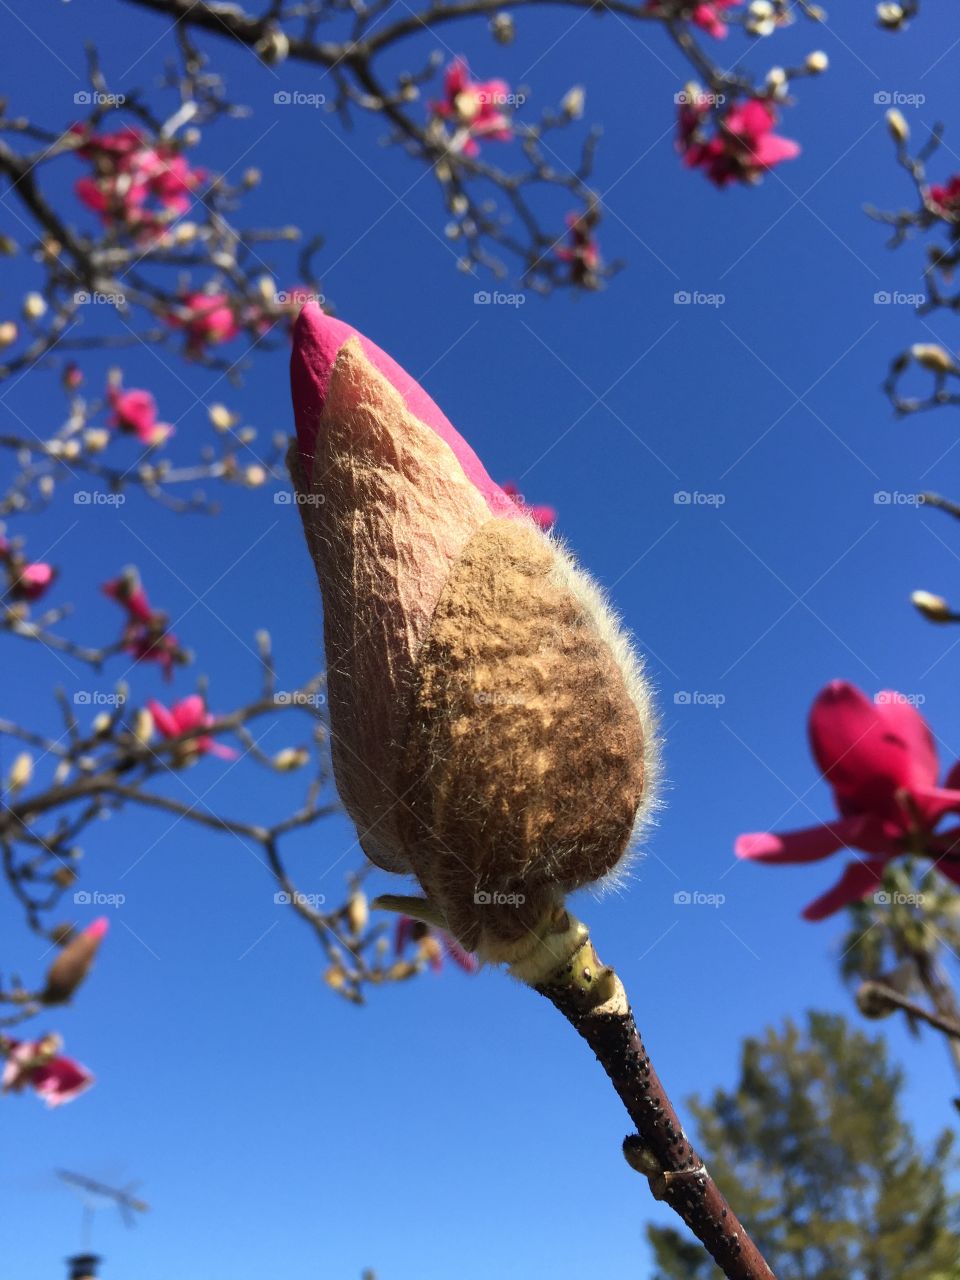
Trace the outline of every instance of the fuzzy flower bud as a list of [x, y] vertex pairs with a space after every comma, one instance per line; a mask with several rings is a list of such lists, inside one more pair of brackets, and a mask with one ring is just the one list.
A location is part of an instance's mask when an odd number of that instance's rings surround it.
[[64, 1003], [70, 1000], [75, 992], [87, 977], [108, 928], [108, 920], [101, 916], [81, 932], [73, 936], [62, 949], [49, 969], [41, 999], [47, 1005]]
[[621, 861], [650, 802], [656, 760], [654, 719], [640, 665], [593, 583], [487, 474], [476, 455], [419, 385], [371, 341], [309, 303], [296, 324], [291, 373], [298, 439], [289, 458], [309, 547], [323, 594], [332, 757], [338, 789], [365, 851], [381, 868], [416, 875], [435, 913], [465, 947], [495, 961], [521, 957], [568, 892], [607, 877]]
[[916, 590], [911, 595], [911, 602], [914, 606], [924, 617], [933, 622], [945, 622], [952, 621], [954, 616], [947, 600], [943, 597], [924, 590]]

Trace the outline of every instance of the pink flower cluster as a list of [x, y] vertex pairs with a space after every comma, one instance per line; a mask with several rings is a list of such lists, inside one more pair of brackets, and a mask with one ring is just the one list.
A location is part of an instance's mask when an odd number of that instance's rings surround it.
[[[709, 2], [693, 4], [686, 15], [689, 21], [712, 37], [718, 39], [724, 39], [730, 29], [721, 17], [723, 11], [739, 5], [743, 0], [709, 0]], [[675, 7], [667, 10], [658, 0], [649, 0], [645, 10], [656, 16], [673, 17], [676, 13]]]
[[810, 744], [817, 764], [833, 791], [840, 817], [822, 825], [787, 833], [752, 833], [738, 837], [734, 852], [741, 859], [781, 865], [818, 861], [843, 848], [859, 849], [870, 856], [850, 863], [838, 883], [804, 910], [804, 918], [817, 921], [877, 891], [888, 861], [906, 853], [922, 853], [935, 859], [938, 871], [960, 885], [960, 827], [936, 835], [936, 827], [948, 813], [960, 812], [960, 763], [954, 765], [942, 786], [938, 785], [939, 767], [934, 738], [925, 720], [904, 695], [887, 690], [872, 700], [852, 684], [837, 680], [828, 685], [815, 699], [809, 719]]
[[183, 297], [179, 311], [168, 314], [167, 321], [171, 327], [185, 330], [188, 355], [200, 355], [207, 347], [220, 345], [236, 338], [241, 331], [242, 326], [236, 310], [226, 294], [218, 292], [191, 292]]
[[4, 1036], [0, 1041], [0, 1050], [6, 1057], [0, 1082], [3, 1092], [20, 1092], [29, 1087], [52, 1108], [71, 1101], [91, 1087], [95, 1078], [87, 1068], [60, 1053], [62, 1043], [59, 1036], [50, 1034], [35, 1041], [19, 1041]]
[[148, 391], [141, 389], [124, 390], [120, 383], [112, 383], [107, 389], [107, 400], [112, 412], [109, 424], [124, 432], [135, 435], [142, 444], [153, 447], [163, 444], [174, 432], [174, 426], [158, 421], [158, 411], [154, 396]]
[[688, 91], [679, 106], [677, 146], [687, 167], [700, 169], [717, 187], [725, 187], [735, 182], [748, 183], [757, 181], [763, 172], [800, 154], [800, 144], [774, 133], [777, 117], [773, 104], [765, 99], [754, 98], [733, 106], [715, 121], [716, 131], [711, 135], [707, 127], [714, 118], [713, 102], [709, 95]]
[[[204, 698], [198, 694], [193, 694], [175, 703], [169, 708], [155, 700], [149, 700], [147, 706], [156, 727], [165, 739], [175, 739], [194, 731], [205, 729], [214, 723], [215, 718], [208, 710]], [[235, 759], [238, 754], [236, 750], [218, 742], [209, 736], [202, 734], [184, 741], [185, 755], [191, 758], [210, 753], [225, 759]]]
[[145, 232], [162, 231], [171, 221], [189, 208], [194, 193], [206, 179], [206, 171], [192, 168], [179, 150], [168, 141], [149, 141], [139, 129], [126, 125], [113, 132], [91, 133], [84, 124], [73, 125], [72, 132], [83, 139], [76, 153], [91, 165], [93, 172], [76, 180], [75, 191], [79, 199], [109, 226], [120, 224]]
[[940, 209], [942, 216], [952, 220], [960, 220], [960, 175], [953, 175], [946, 184], [931, 184], [929, 191], [930, 201]]
[[187, 662], [187, 654], [181, 647], [175, 635], [168, 630], [169, 620], [166, 614], [152, 608], [137, 575], [131, 570], [102, 585], [103, 593], [122, 607], [127, 615], [120, 643], [122, 650], [138, 661], [156, 661], [160, 666], [165, 679], [171, 679], [173, 665]]
[[57, 570], [47, 562], [40, 561], [32, 562], [27, 559], [18, 548], [0, 536], [0, 560], [6, 575], [5, 598], [15, 601], [34, 602], [44, 596], [57, 577]]
[[444, 97], [440, 102], [431, 102], [430, 107], [435, 117], [450, 122], [455, 130], [451, 144], [451, 150], [459, 151], [468, 156], [475, 156], [479, 151], [479, 140], [508, 141], [514, 137], [510, 117], [504, 109], [511, 100], [510, 86], [503, 80], [476, 81], [472, 79], [468, 64], [464, 58], [458, 56], [446, 69], [444, 80]]
[[597, 221], [597, 214], [591, 210], [583, 212], [573, 212], [566, 215], [569, 243], [556, 249], [556, 258], [570, 264], [571, 283], [586, 288], [595, 288], [598, 282], [597, 274], [601, 264], [599, 245], [593, 231]]

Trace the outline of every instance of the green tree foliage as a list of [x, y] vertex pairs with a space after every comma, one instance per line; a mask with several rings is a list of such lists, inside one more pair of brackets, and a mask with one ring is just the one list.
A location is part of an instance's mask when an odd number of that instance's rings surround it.
[[[901, 1112], [902, 1073], [889, 1063], [884, 1041], [851, 1028], [842, 1017], [810, 1012], [805, 1030], [789, 1022], [743, 1044], [740, 1081], [733, 1091], [717, 1090], [708, 1104], [695, 1098], [690, 1106], [697, 1120], [702, 1157], [781, 1280], [958, 1280], [960, 1276], [960, 1199], [947, 1185], [956, 1166], [951, 1133], [943, 1132], [930, 1152], [922, 1151]], [[721, 1274], [691, 1238], [672, 1228], [647, 1227], [657, 1264], [652, 1280], [713, 1280]]]

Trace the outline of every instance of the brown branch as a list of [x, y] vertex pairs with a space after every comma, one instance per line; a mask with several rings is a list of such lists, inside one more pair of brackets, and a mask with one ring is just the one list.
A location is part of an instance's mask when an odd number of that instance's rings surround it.
[[601, 963], [588, 936], [581, 943], [571, 960], [535, 986], [591, 1046], [638, 1131], [624, 1142], [624, 1153], [632, 1167], [647, 1175], [653, 1196], [669, 1204], [698, 1238], [729, 1280], [772, 1280], [773, 1273], [685, 1135], [676, 1112], [652, 1064], [639, 1033], [624, 989], [615, 971]]

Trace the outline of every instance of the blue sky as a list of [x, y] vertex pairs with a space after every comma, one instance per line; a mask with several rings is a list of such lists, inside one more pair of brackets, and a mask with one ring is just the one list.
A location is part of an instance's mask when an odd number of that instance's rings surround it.
[[[200, 36], [250, 116], [209, 130], [195, 158], [217, 170], [257, 163], [265, 180], [245, 206], [245, 224], [294, 221], [327, 237], [317, 265], [336, 310], [416, 372], [496, 475], [560, 510], [560, 532], [611, 594], [647, 658], [663, 707], [667, 805], [624, 891], [579, 905], [603, 954], [622, 972], [656, 1063], [677, 1099], [733, 1079], [741, 1038], [809, 1006], [853, 1012], [836, 970], [843, 921], [805, 925], [799, 910], [839, 875], [841, 861], [794, 871], [735, 865], [731, 846], [739, 831], [806, 825], [832, 808], [808, 755], [803, 725], [812, 696], [834, 676], [921, 697], [947, 765], [960, 755], [953, 631], [923, 625], [907, 604], [912, 588], [953, 591], [959, 538], [946, 516], [875, 496], [933, 488], [957, 496], [956, 422], [949, 413], [895, 423], [878, 388], [891, 353], [915, 340], [957, 345], [948, 321], [873, 301], [876, 293], [918, 289], [918, 247], [891, 254], [861, 206], [910, 200], [907, 179], [895, 169], [877, 93], [923, 95], [905, 112], [918, 136], [940, 117], [957, 126], [933, 171], [941, 179], [960, 166], [952, 27], [932, 2], [905, 37], [876, 32], [870, 4], [837, 8], [819, 31], [804, 23], [750, 51], [751, 66], [794, 62], [821, 46], [833, 61], [826, 78], [801, 82], [781, 129], [805, 150], [756, 189], [719, 193], [680, 166], [671, 144], [672, 100], [688, 71], [656, 31], [560, 9], [521, 16], [516, 46], [495, 47], [482, 22], [447, 28], [443, 37], [483, 75], [502, 74], [545, 104], [583, 82], [589, 118], [605, 125], [595, 182], [608, 195], [602, 247], [630, 265], [601, 295], [476, 307], [474, 282], [456, 271], [434, 185], [405, 156], [379, 146], [381, 123], [363, 119], [347, 138], [318, 110], [273, 104], [277, 88], [323, 93], [323, 75], [295, 64], [267, 72], [245, 50]], [[87, 839], [85, 887], [125, 896], [91, 985], [57, 1024], [100, 1081], [88, 1097], [53, 1115], [27, 1097], [5, 1101], [0, 1248], [11, 1274], [61, 1275], [60, 1257], [80, 1245], [80, 1205], [50, 1172], [64, 1166], [113, 1180], [140, 1179], [153, 1211], [135, 1232], [101, 1214], [93, 1244], [109, 1258], [104, 1279], [353, 1277], [372, 1265], [383, 1280], [519, 1280], [645, 1270], [644, 1222], [664, 1216], [618, 1155], [627, 1120], [589, 1055], [547, 1004], [494, 971], [470, 980], [453, 971], [376, 994], [363, 1011], [338, 1002], [321, 984], [322, 957], [308, 933], [274, 903], [271, 879], [243, 844], [132, 813]], [[211, 677], [210, 704], [226, 708], [254, 691], [249, 643], [258, 626], [270, 627], [285, 683], [304, 678], [322, 663], [319, 602], [294, 511], [264, 493], [229, 494], [221, 518], [172, 517], [133, 497], [123, 509], [64, 506], [20, 523], [37, 555], [53, 546], [84, 637], [111, 636], [117, 619], [96, 585], [133, 561]], [[1, 17], [11, 108], [56, 129], [72, 120], [84, 39], [95, 39], [114, 85], [152, 84], [172, 46], [163, 21], [123, 4], [43, 3]], [[164, 418], [180, 421], [173, 455], [189, 459], [209, 433], [204, 404], [221, 399], [265, 432], [291, 429], [284, 351], [259, 359], [241, 391], [154, 349], [136, 348], [122, 359], [128, 384], [154, 390]], [[91, 688], [90, 674], [7, 640], [4, 714], [53, 727], [52, 683]], [[943, 1048], [887, 1025], [920, 1134], [929, 1138], [948, 1120], [952, 1081]], [[336, 896], [355, 852], [351, 827], [338, 818], [299, 840], [294, 865], [304, 891]], [[257, 795], [258, 773], [205, 759], [188, 778], [213, 806], [258, 815], [279, 798]], [[51, 377], [34, 376], [5, 392], [1, 407], [43, 432], [57, 425]], [[37, 947], [4, 897], [4, 963], [39, 972]], [[597, 1232], [595, 1210], [563, 1215], [572, 1175], [619, 1227]], [[31, 277], [21, 262], [9, 269], [0, 299], [11, 315]], [[675, 904], [679, 891], [724, 895], [722, 907]], [[723, 294], [722, 306], [675, 304], [677, 291]], [[82, 360], [90, 385], [99, 386], [110, 361], [99, 352]], [[135, 672], [135, 698], [162, 692], [155, 671]], [[267, 255], [281, 280], [295, 278], [291, 257]], [[722, 496], [722, 503], [675, 502], [678, 491]], [[49, 180], [67, 198], [75, 170]]]

